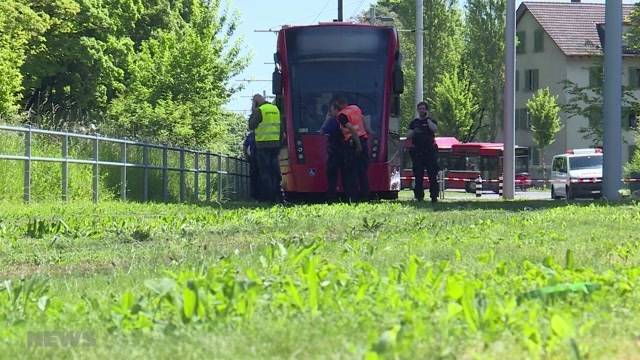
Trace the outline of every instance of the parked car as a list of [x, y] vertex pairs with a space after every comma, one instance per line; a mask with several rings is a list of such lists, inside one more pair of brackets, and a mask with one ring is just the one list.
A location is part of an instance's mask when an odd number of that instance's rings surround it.
[[601, 197], [603, 162], [603, 155], [602, 150], [598, 148], [592, 149], [578, 149], [570, 150], [565, 153], [554, 156], [552, 163], [551, 180], [551, 197], [554, 199], [573, 199], [577, 197], [592, 197], [596, 198]]

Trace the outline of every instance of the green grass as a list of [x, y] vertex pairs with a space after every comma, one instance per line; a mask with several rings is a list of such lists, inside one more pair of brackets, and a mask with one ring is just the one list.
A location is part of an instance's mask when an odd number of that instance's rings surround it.
[[[631, 202], [620, 204], [537, 201], [465, 201], [458, 199], [431, 206], [407, 201], [352, 205], [302, 205], [270, 208], [239, 204], [222, 207], [123, 203], [14, 205], [9, 203], [0, 204], [0, 358], [138, 358], [198, 358], [337, 358], [634, 358], [640, 351], [637, 339], [640, 334], [640, 206]], [[36, 331], [89, 331], [96, 339], [92, 346], [27, 346], [28, 333]]]

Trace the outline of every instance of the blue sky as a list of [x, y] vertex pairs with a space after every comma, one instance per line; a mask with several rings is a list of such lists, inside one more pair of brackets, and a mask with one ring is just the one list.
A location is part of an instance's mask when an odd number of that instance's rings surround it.
[[[261, 80], [270, 79], [273, 68], [273, 64], [264, 64], [272, 61], [275, 50], [276, 34], [265, 32], [255, 32], [255, 30], [278, 29], [282, 25], [298, 25], [311, 24], [323, 21], [330, 21], [337, 17], [337, 0], [273, 0], [269, 1], [245, 0], [231, 0], [230, 7], [239, 11], [240, 15], [240, 23], [236, 33], [244, 39], [245, 54], [252, 54], [252, 59], [250, 64], [237, 79]], [[235, 111], [249, 110], [250, 106], [250, 96], [255, 93], [271, 92], [271, 82], [238, 82], [234, 84], [244, 84], [245, 88], [232, 97], [226, 108]], [[344, 18], [349, 19], [368, 9], [375, 0], [343, 0], [344, 5]], [[603, 1], [589, 1], [583, 0], [583, 2], [605, 2]], [[464, 6], [466, 1], [462, 0], [460, 5]], [[630, 0], [623, 3], [632, 3], [636, 1]], [[515, 4], [520, 5], [521, 0], [517, 0]]]

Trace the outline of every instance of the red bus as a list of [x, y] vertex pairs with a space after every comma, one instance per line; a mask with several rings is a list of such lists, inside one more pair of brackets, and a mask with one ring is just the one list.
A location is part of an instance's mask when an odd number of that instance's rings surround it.
[[[441, 170], [446, 170], [447, 179], [445, 183], [446, 189], [463, 189], [469, 192], [475, 192], [475, 180], [480, 174], [483, 180], [498, 180], [502, 172], [503, 143], [461, 143], [454, 137], [436, 137], [436, 142], [438, 146], [438, 162]], [[525, 190], [533, 185], [528, 170], [529, 162], [528, 148], [516, 146], [516, 187]], [[402, 189], [414, 188], [414, 180], [409, 151], [412, 146], [410, 140], [404, 138], [405, 151], [403, 156]], [[498, 182], [483, 182], [483, 188], [498, 192]], [[428, 179], [426, 175], [423, 184], [426, 190], [429, 185]]]
[[276, 68], [273, 74], [273, 92], [276, 97], [276, 105], [280, 108], [286, 132], [286, 147], [281, 149], [280, 160], [283, 189], [289, 198], [325, 195], [327, 189], [326, 166], [326, 138], [320, 131], [330, 102], [338, 96], [344, 97], [349, 103], [358, 105], [362, 110], [367, 122], [373, 133], [369, 135], [369, 185], [371, 192], [379, 198], [395, 199], [400, 188], [400, 167], [402, 147], [399, 136], [399, 96], [404, 86], [400, 63], [401, 59], [397, 32], [394, 27], [335, 22], [308, 26], [283, 27], [278, 34], [277, 51], [274, 57]]
[[[503, 159], [504, 147], [503, 143], [462, 143], [452, 145], [451, 158], [452, 167], [448, 169], [446, 185], [448, 189], [464, 189], [469, 192], [475, 191], [475, 182], [471, 181], [476, 179], [480, 175], [483, 180], [493, 180], [489, 182], [483, 182], [483, 189], [492, 190], [498, 192], [499, 185], [497, 181], [503, 173]], [[529, 173], [529, 159], [528, 148], [524, 147], [516, 146], [515, 153], [515, 186], [524, 190], [530, 187], [532, 183]]]
[[[404, 189], [413, 189], [415, 179], [413, 175], [412, 165], [412, 161], [409, 150], [413, 147], [411, 140], [412, 139], [402, 138], [404, 146], [404, 150], [401, 175], [402, 187]], [[448, 169], [452, 167], [451, 160], [452, 145], [460, 143], [458, 139], [454, 137], [436, 137], [435, 140], [438, 147], [438, 164], [440, 169]], [[429, 180], [425, 173], [423, 184], [424, 189], [429, 189]]]

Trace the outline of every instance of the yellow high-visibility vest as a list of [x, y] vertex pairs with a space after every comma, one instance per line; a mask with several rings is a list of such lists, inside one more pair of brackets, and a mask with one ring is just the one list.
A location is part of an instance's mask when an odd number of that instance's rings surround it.
[[255, 131], [256, 142], [263, 142], [280, 141], [280, 114], [279, 110], [275, 105], [268, 103], [264, 103], [258, 107], [261, 114], [262, 121], [259, 124]]

